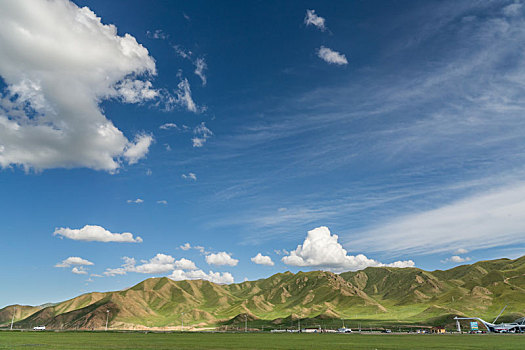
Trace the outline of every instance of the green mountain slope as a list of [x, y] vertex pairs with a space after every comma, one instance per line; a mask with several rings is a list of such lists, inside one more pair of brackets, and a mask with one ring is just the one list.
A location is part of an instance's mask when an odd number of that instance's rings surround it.
[[14, 315], [14, 321], [18, 321], [24, 319], [28, 317], [39, 310], [43, 307], [36, 306], [18, 305], [10, 305], [0, 310], [0, 326], [10, 324], [12, 320]]
[[[103, 293], [90, 293], [44, 308], [28, 309], [16, 317], [15, 327], [24, 328], [41, 325], [56, 329], [102, 329], [108, 318], [111, 329], [139, 329], [159, 327], [167, 329], [180, 327], [182, 319], [187, 326], [200, 327], [240, 323], [245, 319], [262, 325], [289, 324], [295, 320], [339, 320], [343, 318], [371, 324], [444, 324], [450, 322], [453, 315], [477, 315], [491, 320], [505, 304], [512, 317], [525, 314], [525, 256], [516, 260], [502, 259], [461, 266], [445, 271], [438, 270], [430, 272], [415, 268], [402, 268], [379, 267], [338, 274], [322, 271], [291, 273], [279, 273], [265, 279], [229, 285], [219, 285], [206, 281], [174, 281], [167, 278], [150, 278], [126, 290]], [[7, 324], [12, 316], [13, 305], [0, 310], [0, 323]]]
[[483, 261], [470, 265], [465, 265], [444, 271], [438, 270], [430, 272], [414, 268], [399, 269], [382, 267], [378, 268], [371, 267], [361, 271], [341, 273], [341, 277], [357, 286], [372, 298], [386, 307], [389, 313], [398, 314], [411, 309], [415, 310], [422, 309], [420, 313], [415, 313], [411, 318], [415, 320], [428, 320], [445, 315], [475, 315], [489, 319], [497, 315], [504, 306], [508, 305], [507, 309], [517, 314], [525, 314], [525, 256], [515, 260], [503, 259], [488, 261]]

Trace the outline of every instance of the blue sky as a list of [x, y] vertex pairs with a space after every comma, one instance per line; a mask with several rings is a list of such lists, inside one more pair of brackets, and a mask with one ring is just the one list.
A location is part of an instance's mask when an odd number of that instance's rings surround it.
[[14, 303], [33, 304], [63, 300], [88, 291], [120, 290], [149, 277], [168, 276], [174, 279], [202, 278], [225, 284], [263, 278], [277, 272], [324, 269], [336, 272], [385, 265], [438, 270], [486, 259], [521, 256], [525, 250], [525, 139], [525, 7], [518, 1], [445, 1], [247, 2], [76, 1], [56, 0], [0, 4], [0, 150], [1, 272], [0, 307]]

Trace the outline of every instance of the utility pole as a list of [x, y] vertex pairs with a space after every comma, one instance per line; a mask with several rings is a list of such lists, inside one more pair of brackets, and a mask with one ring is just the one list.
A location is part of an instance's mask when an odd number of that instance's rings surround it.
[[183, 319], [184, 315], [184, 312], [182, 312], [181, 315], [181, 323], [182, 321], [181, 326], [181, 332], [183, 332], [184, 327], [184, 323]]
[[247, 315], [245, 312], [245, 332], [247, 332]]
[[106, 321], [105, 330], [106, 332], [108, 328], [109, 312], [110, 312], [108, 308], [107, 311], [107, 316]]
[[13, 310], [13, 314], [11, 323], [10, 330], [14, 329], [13, 328], [13, 324], [15, 316], [16, 309], [16, 305]]

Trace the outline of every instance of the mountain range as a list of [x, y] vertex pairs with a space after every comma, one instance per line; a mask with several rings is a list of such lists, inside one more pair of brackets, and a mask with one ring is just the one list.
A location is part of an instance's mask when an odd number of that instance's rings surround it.
[[104, 329], [107, 317], [110, 329], [180, 329], [183, 320], [187, 329], [233, 326], [249, 321], [252, 327], [287, 327], [300, 319], [304, 324], [345, 320], [366, 325], [451, 325], [453, 316], [476, 316], [492, 320], [506, 304], [506, 313], [502, 316], [510, 321], [525, 314], [525, 256], [514, 260], [506, 259], [482, 261], [445, 270], [427, 271], [416, 268], [370, 267], [363, 270], [338, 274], [324, 271], [277, 273], [269, 278], [228, 285], [221, 285], [202, 280], [175, 281], [165, 277], [147, 279], [132, 287], [121, 291], [88, 293], [59, 303], [36, 306], [10, 305], [0, 310], [0, 327], [8, 327], [14, 314], [14, 328], [27, 328], [42, 324], [51, 329]]

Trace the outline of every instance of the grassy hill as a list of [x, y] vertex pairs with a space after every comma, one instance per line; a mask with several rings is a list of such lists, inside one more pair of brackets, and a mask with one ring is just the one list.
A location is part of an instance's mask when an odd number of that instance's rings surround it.
[[[453, 315], [476, 315], [492, 320], [503, 306], [508, 304], [507, 310], [514, 318], [525, 313], [525, 256], [516, 260], [502, 259], [461, 266], [445, 271], [438, 270], [430, 272], [415, 268], [371, 267], [360, 271], [337, 274], [321, 271], [290, 273], [279, 273], [265, 279], [229, 285], [220, 285], [201, 280], [189, 281], [174, 281], [167, 278], [150, 278], [126, 290], [106, 293], [89, 293], [45, 308], [22, 307], [18, 306], [15, 327], [23, 328], [41, 325], [56, 329], [102, 329], [109, 315], [110, 327], [116, 329], [179, 328], [183, 317], [185, 325], [196, 327], [235, 325], [242, 324], [246, 318], [253, 327], [288, 326], [301, 319], [302, 325], [340, 323], [342, 318], [367, 325], [407, 325], [412, 324], [443, 325], [451, 323]], [[13, 313], [13, 305], [0, 310], [0, 324], [8, 325]]]
[[38, 306], [16, 305], [10, 305], [0, 310], [0, 326], [3, 325], [10, 324], [12, 320], [17, 321], [22, 320], [28, 317], [43, 308]]
[[[361, 271], [341, 273], [341, 277], [357, 286], [369, 296], [384, 306], [392, 314], [408, 315], [413, 309], [412, 315], [405, 320], [422, 321], [433, 323], [443, 322], [444, 317], [456, 315], [474, 315], [491, 320], [495, 317], [504, 306], [508, 305], [507, 310], [514, 313], [513, 317], [525, 314], [525, 256], [515, 260], [503, 259], [488, 261], [483, 261], [470, 265], [463, 265], [446, 271], [438, 270], [430, 272], [415, 268], [398, 269], [392, 268], [368, 268]], [[422, 310], [418, 313], [414, 313], [418, 309]]]

